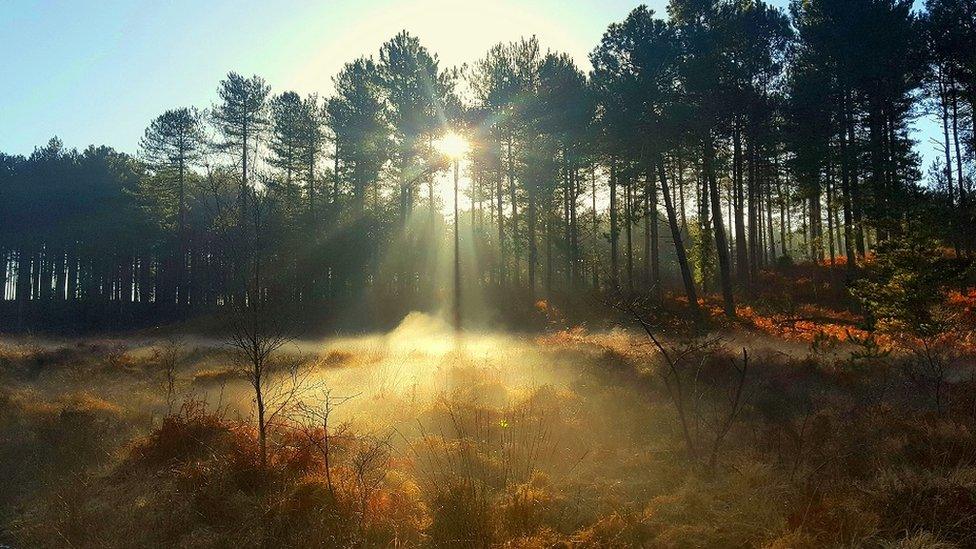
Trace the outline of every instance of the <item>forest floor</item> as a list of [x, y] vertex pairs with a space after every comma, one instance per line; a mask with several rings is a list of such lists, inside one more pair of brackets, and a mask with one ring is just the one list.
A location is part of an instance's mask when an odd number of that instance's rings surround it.
[[[664, 356], [642, 332], [628, 327], [594, 331], [564, 323], [537, 334], [477, 333], [458, 336], [439, 319], [414, 312], [391, 333], [290, 343], [275, 357], [264, 401], [277, 414], [269, 424], [268, 466], [262, 467], [255, 426], [254, 391], [229, 346], [218, 340], [187, 336], [66, 339], [0, 338], [0, 542], [19, 547], [499, 546], [796, 547], [853, 546], [898, 547], [967, 547], [976, 545], [976, 400], [969, 330], [920, 346], [863, 335], [852, 312], [828, 306], [833, 286], [792, 277], [765, 285], [765, 294], [793, 301], [785, 304], [757, 295], [734, 322], [715, 318], [713, 335], [700, 338], [663, 337]], [[962, 322], [976, 299], [954, 301]], [[777, 282], [794, 288], [787, 294], [776, 293]]]

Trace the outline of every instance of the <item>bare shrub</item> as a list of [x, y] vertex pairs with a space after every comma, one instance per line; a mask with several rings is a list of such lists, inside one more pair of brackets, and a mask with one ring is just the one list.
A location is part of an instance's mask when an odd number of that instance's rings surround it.
[[320, 390], [318, 405], [309, 404], [305, 401], [299, 401], [296, 406], [297, 424], [305, 438], [319, 454], [321, 458], [329, 492], [332, 497], [336, 499], [336, 490], [332, 475], [334, 463], [335, 446], [353, 439], [348, 422], [335, 425], [331, 420], [335, 410], [356, 396], [334, 396], [330, 388], [326, 387]]
[[355, 447], [349, 460], [349, 466], [353, 473], [355, 481], [355, 487], [361, 536], [365, 529], [369, 519], [368, 509], [370, 502], [384, 480], [389, 466], [392, 455], [391, 447], [389, 441], [390, 437], [362, 436], [356, 438]]
[[117, 370], [129, 367], [131, 364], [131, 357], [129, 354], [129, 346], [122, 342], [118, 342], [109, 346], [109, 347], [104, 354], [104, 359], [112, 370]]
[[168, 415], [172, 414], [174, 409], [181, 383], [179, 376], [180, 371], [185, 365], [189, 354], [186, 350], [184, 341], [175, 337], [168, 339], [154, 348], [152, 359], [157, 365], [163, 388]]
[[234, 352], [235, 365], [253, 388], [257, 417], [257, 426], [262, 467], [266, 467], [268, 462], [268, 432], [291, 406], [297, 403], [303, 393], [309, 391], [311, 370], [305, 357], [300, 353], [290, 356], [280, 352], [292, 339], [284, 332], [277, 313], [259, 299], [255, 303], [236, 306], [234, 310], [233, 329], [228, 344]]
[[725, 441], [739, 419], [748, 399], [749, 381], [749, 355], [746, 349], [742, 350], [741, 360], [724, 356], [716, 338], [677, 337], [674, 343], [663, 340], [660, 336], [652, 314], [640, 303], [618, 295], [610, 298], [609, 304], [639, 325], [649, 341], [660, 362], [654, 369], [664, 388], [668, 400], [674, 409], [685, 448], [692, 460], [714, 470], [720, 457]]
[[921, 396], [928, 406], [939, 415], [944, 415], [950, 404], [952, 384], [961, 380], [967, 372], [967, 364], [956, 349], [932, 338], [925, 337], [905, 342], [910, 352], [900, 361], [901, 373], [917, 394]]

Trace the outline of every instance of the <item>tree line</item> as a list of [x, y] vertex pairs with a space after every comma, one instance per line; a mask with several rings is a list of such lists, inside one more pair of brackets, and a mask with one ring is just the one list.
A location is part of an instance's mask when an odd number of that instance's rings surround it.
[[[467, 206], [459, 219], [467, 256], [464, 281], [496, 297], [571, 295], [588, 288], [613, 287], [660, 297], [668, 290], [685, 294], [694, 315], [701, 294], [721, 293], [727, 315], [734, 315], [736, 295], [748, 295], [764, 268], [781, 261], [804, 260], [845, 264], [853, 275], [878, 243], [907, 234], [931, 234], [962, 257], [972, 253], [972, 180], [976, 157], [976, 4], [970, 0], [928, 0], [920, 12], [907, 0], [794, 0], [787, 11], [758, 0], [672, 0], [661, 16], [643, 5], [609, 27], [590, 55], [591, 69], [587, 74], [566, 54], [544, 50], [534, 37], [493, 46], [482, 58], [462, 67], [447, 67], [415, 37], [404, 31], [382, 45], [377, 55], [348, 62], [335, 77], [332, 97], [273, 92], [262, 78], [231, 73], [219, 84], [214, 105], [171, 109], [150, 122], [135, 156], [100, 147], [67, 151], [56, 138], [27, 157], [0, 154], [0, 287], [7, 318], [97, 318], [123, 313], [154, 318], [210, 311], [235, 303], [276, 302], [299, 308], [374, 306], [404, 311], [442, 301], [443, 280], [433, 274], [449, 250], [437, 183], [450, 168], [434, 144], [448, 130], [465, 134], [472, 147], [461, 162]], [[940, 122], [939, 160], [923, 167], [912, 126], [922, 115], [934, 115]]]

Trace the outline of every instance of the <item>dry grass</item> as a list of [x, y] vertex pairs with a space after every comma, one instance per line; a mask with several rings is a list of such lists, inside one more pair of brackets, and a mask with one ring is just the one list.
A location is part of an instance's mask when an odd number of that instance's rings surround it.
[[[270, 466], [261, 469], [248, 390], [239, 383], [223, 350], [205, 345], [187, 355], [177, 372], [180, 405], [168, 415], [159, 361], [150, 344], [68, 343], [0, 347], [0, 465], [8, 480], [0, 502], [0, 543], [34, 547], [159, 547], [260, 546], [274, 539], [274, 546], [599, 547], [962, 547], [976, 545], [976, 411], [970, 362], [952, 361], [936, 407], [911, 353], [852, 354], [847, 348], [793, 355], [753, 348], [744, 399], [712, 468], [690, 455], [661, 377], [662, 365], [641, 338], [624, 330], [594, 333], [576, 327], [529, 339], [493, 334], [457, 340], [415, 317], [394, 335], [299, 345], [311, 358], [315, 378], [339, 403], [325, 425], [308, 410], [322, 410], [322, 395], [312, 396], [273, 427]], [[688, 359], [699, 379], [688, 403], [699, 444], [710, 441], [733, 386], [723, 367], [741, 355], [721, 346], [704, 346]], [[972, 298], [958, 296], [963, 311]]]

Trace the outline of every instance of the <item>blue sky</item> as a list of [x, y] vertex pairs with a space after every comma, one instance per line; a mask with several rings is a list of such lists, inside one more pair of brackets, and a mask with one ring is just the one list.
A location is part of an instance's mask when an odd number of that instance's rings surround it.
[[[620, 20], [638, 3], [634, 0], [555, 0], [468, 2], [441, 0], [342, 0], [324, 1], [178, 0], [145, 2], [114, 0], [0, 0], [0, 51], [5, 52], [5, 70], [0, 82], [0, 152], [26, 154], [56, 134], [70, 147], [104, 144], [133, 153], [148, 121], [168, 108], [191, 105], [205, 108], [214, 102], [219, 80], [229, 71], [262, 75], [276, 91], [331, 92], [331, 77], [347, 62], [360, 55], [375, 54], [381, 43], [403, 28], [415, 34], [449, 66], [478, 59], [492, 44], [536, 33], [544, 47], [571, 53], [582, 66], [608, 24]], [[667, 0], [651, 0], [648, 5], [662, 14]], [[931, 156], [931, 145], [923, 145], [926, 158]], [[788, 0], [773, 0], [773, 4], [786, 5]], [[926, 133], [934, 126], [925, 123]]]

